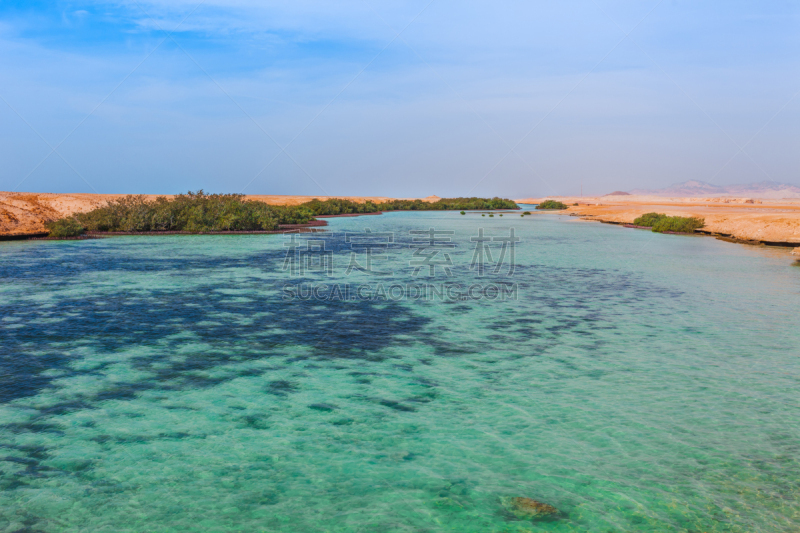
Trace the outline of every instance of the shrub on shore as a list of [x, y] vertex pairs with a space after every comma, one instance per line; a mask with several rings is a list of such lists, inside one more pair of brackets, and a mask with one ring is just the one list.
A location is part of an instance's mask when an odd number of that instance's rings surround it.
[[642, 215], [634, 220], [634, 225], [649, 227], [655, 232], [666, 232], [693, 233], [695, 229], [698, 229], [704, 226], [704, 219], [693, 217], [667, 216], [668, 215], [653, 212]]
[[679, 217], [668, 217], [659, 221], [652, 227], [652, 231], [657, 232], [667, 232], [692, 233], [696, 230], [704, 226], [704, 220], [696, 217]]
[[81, 223], [73, 217], [66, 217], [55, 221], [47, 222], [45, 225], [49, 232], [48, 236], [51, 237], [58, 238], [77, 237], [84, 233], [84, 229]]
[[635, 219], [633, 222], [634, 225], [649, 227], [651, 227], [661, 219], [666, 218], [666, 215], [653, 212], [647, 213]]
[[342, 199], [314, 200], [295, 206], [277, 206], [254, 200], [247, 200], [243, 194], [207, 194], [201, 191], [178, 195], [169, 201], [165, 196], [150, 200], [141, 195], [129, 195], [109, 202], [103, 207], [71, 217], [57, 221], [62, 232], [67, 228], [107, 232], [137, 232], [182, 231], [197, 233], [224, 231], [274, 231], [282, 224], [302, 224], [310, 222], [315, 216], [366, 213], [382, 211], [415, 210], [513, 209], [518, 207], [513, 201], [504, 199], [461, 198], [441, 199], [432, 203], [415, 200], [394, 200], [377, 204], [371, 201], [360, 203]]
[[275, 230], [280, 223], [302, 223], [312, 219], [310, 211], [293, 208], [287, 210], [278, 206], [269, 206], [264, 203], [245, 199], [241, 194], [206, 194], [201, 191], [178, 195], [172, 201], [162, 196], [150, 201], [143, 196], [130, 195], [110, 202], [105, 206], [86, 213], [76, 214], [77, 219], [88, 231], [131, 232], [170, 231], [184, 231], [193, 232]]
[[536, 210], [561, 210], [569, 208], [567, 205], [561, 202], [552, 200], [545, 200], [536, 206]]

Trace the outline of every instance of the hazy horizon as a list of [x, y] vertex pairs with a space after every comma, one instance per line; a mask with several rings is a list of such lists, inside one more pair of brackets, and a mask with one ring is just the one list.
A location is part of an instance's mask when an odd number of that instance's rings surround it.
[[0, 7], [0, 110], [3, 162], [0, 191], [174, 194], [191, 190], [268, 194], [391, 196], [502, 196], [512, 198], [563, 195], [600, 194], [629, 189], [656, 189], [693, 179], [718, 185], [771, 181], [800, 185], [800, 132], [799, 5], [726, 3], [587, 1], [569, 6], [512, 2], [496, 5], [432, 1], [383, 3], [345, 2], [334, 6], [303, 1], [288, 5], [247, 0], [168, 1], [4, 2]]

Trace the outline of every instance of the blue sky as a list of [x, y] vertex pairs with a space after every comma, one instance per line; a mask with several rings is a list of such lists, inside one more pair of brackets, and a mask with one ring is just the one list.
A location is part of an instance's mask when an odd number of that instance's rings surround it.
[[244, 0], [122, 0], [115, 2], [1, 2], [0, 11], [0, 190], [67, 192], [174, 193], [192, 189], [259, 194], [438, 196], [495, 195], [514, 197], [577, 193], [602, 194], [616, 189], [653, 188], [691, 179], [721, 184], [772, 180], [800, 185], [800, 3], [685, 0], [539, 2], [401, 1], [283, 2]]

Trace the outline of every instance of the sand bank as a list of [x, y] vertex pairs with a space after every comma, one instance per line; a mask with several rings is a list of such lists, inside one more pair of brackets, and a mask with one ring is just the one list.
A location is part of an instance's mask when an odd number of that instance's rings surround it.
[[568, 204], [570, 208], [559, 213], [575, 215], [587, 220], [627, 224], [631, 224], [636, 217], [649, 212], [658, 212], [673, 216], [699, 217], [705, 219], [705, 227], [700, 231], [732, 237], [739, 240], [775, 244], [800, 244], [800, 199], [788, 199], [782, 200], [743, 198], [664, 198], [652, 196], [604, 196], [600, 197], [554, 197], [517, 199], [516, 203], [538, 203], [545, 199], [554, 199]]

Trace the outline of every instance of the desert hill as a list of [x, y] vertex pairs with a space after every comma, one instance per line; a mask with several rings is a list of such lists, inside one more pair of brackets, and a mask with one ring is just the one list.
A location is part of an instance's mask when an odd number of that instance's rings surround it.
[[800, 198], [800, 187], [788, 184], [771, 181], [764, 181], [755, 183], [721, 186], [697, 180], [692, 180], [674, 184], [662, 189], [635, 189], [629, 192], [634, 195], [648, 196], [681, 197], [726, 196], [748, 197], [766, 199]]

